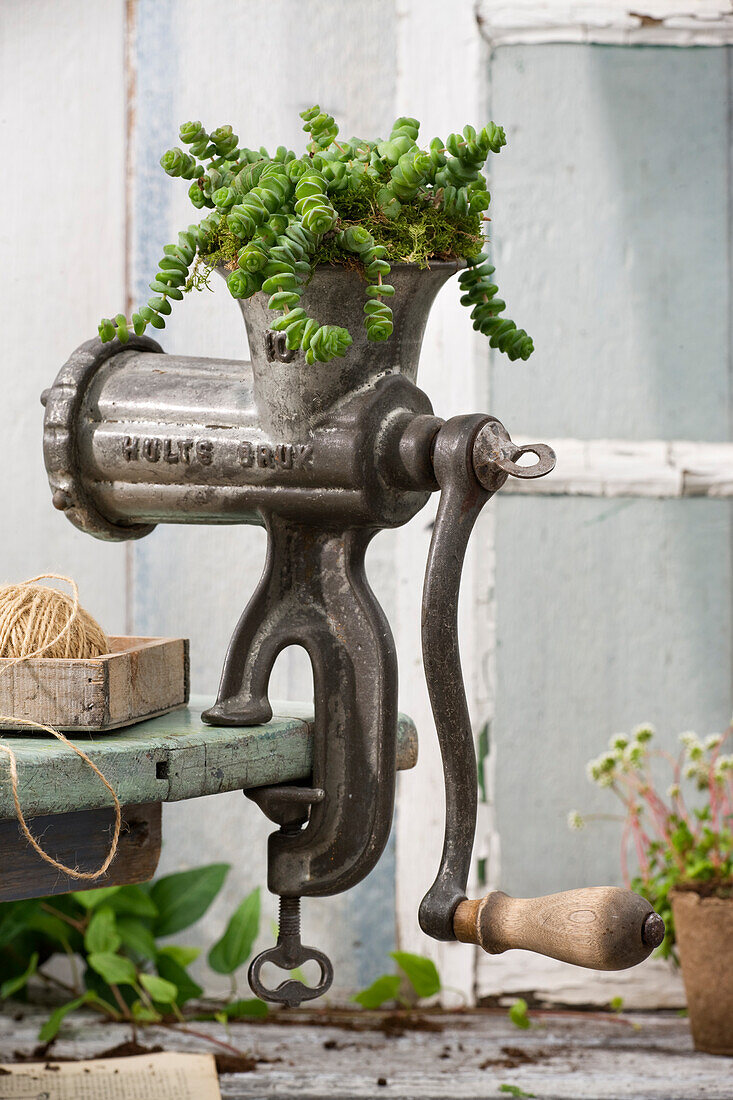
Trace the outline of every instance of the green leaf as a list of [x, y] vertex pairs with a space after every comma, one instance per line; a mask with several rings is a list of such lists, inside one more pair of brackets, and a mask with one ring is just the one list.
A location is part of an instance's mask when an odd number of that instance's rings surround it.
[[199, 998], [203, 992], [202, 988], [192, 979], [186, 970], [171, 957], [159, 952], [156, 959], [157, 970], [161, 977], [172, 983], [177, 987], [178, 992], [176, 1003], [181, 1006], [193, 999]]
[[433, 961], [429, 958], [401, 951], [395, 951], [390, 954], [407, 978], [419, 998], [428, 998], [438, 993], [441, 989], [441, 981], [436, 967]]
[[15, 902], [10, 902], [0, 905], [0, 947], [12, 941], [16, 936], [25, 931], [29, 916], [39, 909], [39, 901], [34, 899]]
[[208, 964], [215, 972], [223, 974], [233, 974], [249, 957], [259, 930], [260, 918], [260, 891], [258, 887], [243, 901], [233, 914], [221, 939], [214, 944], [208, 955]]
[[125, 948], [144, 958], [152, 960], [156, 959], [156, 946], [154, 937], [148, 926], [142, 921], [133, 917], [123, 917], [118, 918], [117, 928], [121, 942]]
[[154, 925], [155, 936], [167, 936], [186, 928], [196, 922], [206, 911], [220, 890], [229, 869], [229, 864], [213, 864], [199, 868], [163, 877], [154, 884], [151, 891], [151, 897], [158, 910], [158, 917]]
[[197, 948], [173, 944], [164, 946], [158, 950], [158, 956], [163, 955], [168, 957], [181, 967], [187, 967], [201, 955], [201, 949]]
[[610, 999], [609, 1005], [610, 1009], [615, 1012], [621, 1012], [623, 1008], [624, 1002], [624, 998], [620, 996], [616, 996]]
[[49, 939], [60, 944], [64, 951], [70, 951], [70, 938], [73, 934], [73, 930], [59, 918], [40, 911], [31, 915], [27, 922], [27, 929], [37, 932]]
[[88, 992], [83, 995], [55, 1009], [49, 1018], [41, 1028], [38, 1034], [39, 1041], [43, 1042], [47, 1042], [56, 1037], [63, 1021], [67, 1015], [76, 1010], [86, 1003], [94, 999], [93, 995]]
[[355, 995], [352, 1000], [367, 1009], [374, 1009], [378, 1008], [387, 1001], [396, 1000], [402, 981], [400, 975], [384, 975], [379, 977], [368, 987]]
[[109, 953], [115, 953], [120, 946], [121, 940], [117, 931], [115, 915], [110, 906], [103, 906], [94, 911], [84, 937], [84, 946], [88, 954]]
[[128, 959], [113, 953], [95, 953], [89, 955], [87, 960], [90, 967], [108, 983], [114, 985], [134, 985], [137, 978], [137, 972], [133, 963]]
[[84, 908], [91, 911], [123, 889], [117, 885], [111, 887], [101, 888], [84, 891], [72, 892], [71, 897]]
[[244, 1018], [262, 1018], [268, 1015], [268, 1006], [264, 1001], [254, 998], [252, 999], [244, 999], [231, 1002], [224, 1007], [223, 1013], [228, 1020]]
[[149, 895], [137, 885], [129, 885], [121, 888], [110, 900], [110, 904], [115, 913], [146, 918], [155, 918], [158, 914], [157, 908]]
[[514, 1025], [519, 1028], [525, 1030], [531, 1028], [531, 1023], [528, 1013], [528, 1007], [527, 1003], [524, 999], [520, 998], [511, 1005], [508, 1012], [509, 1018]]
[[0, 987], [0, 999], [4, 1000], [12, 996], [23, 988], [36, 971], [39, 957], [36, 951], [31, 956], [26, 970], [21, 974], [15, 977], [5, 980]]
[[525, 1091], [518, 1086], [509, 1084], [501, 1084], [499, 1087], [499, 1091], [520, 1099], [529, 1098], [529, 1100], [535, 1100], [536, 1094], [529, 1093]]
[[144, 973], [140, 975], [139, 980], [144, 989], [148, 992], [153, 1000], [162, 1004], [172, 1004], [176, 1002], [178, 995], [178, 990], [175, 984], [159, 976]]
[[135, 1020], [142, 1023], [154, 1023], [159, 1022], [161, 1018], [158, 1012], [138, 999], [130, 1006], [131, 1012]]

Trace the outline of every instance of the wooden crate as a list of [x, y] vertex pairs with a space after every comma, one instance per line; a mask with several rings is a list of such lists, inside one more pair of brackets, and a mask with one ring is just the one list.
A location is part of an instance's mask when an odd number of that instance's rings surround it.
[[[110, 636], [111, 652], [90, 660], [37, 658], [18, 663], [3, 671], [12, 661], [0, 658], [0, 713], [49, 725], [64, 731], [98, 731], [114, 729], [161, 714], [187, 703], [189, 696], [189, 639]], [[0, 729], [29, 732], [28, 728], [14, 722], [0, 721]]]

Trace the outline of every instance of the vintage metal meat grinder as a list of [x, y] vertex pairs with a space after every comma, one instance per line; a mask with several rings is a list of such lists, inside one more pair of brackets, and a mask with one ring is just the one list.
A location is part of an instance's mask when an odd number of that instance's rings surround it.
[[[597, 888], [520, 901], [497, 891], [473, 903], [465, 897], [477, 815], [477, 768], [457, 644], [457, 609], [460, 575], [468, 539], [481, 508], [509, 477], [541, 477], [554, 467], [554, 453], [545, 444], [517, 447], [498, 419], [481, 413], [440, 420], [415, 381], [424, 326], [435, 294], [458, 265], [438, 262], [427, 272], [406, 265], [393, 268], [395, 332], [386, 344], [367, 344], [361, 322], [363, 287], [357, 272], [319, 267], [301, 302], [311, 314], [350, 329], [355, 342], [345, 359], [309, 366], [272, 331], [264, 294], [242, 302], [252, 362], [169, 356], [152, 339], [132, 337], [129, 343], [89, 341], [76, 350], [45, 395], [45, 459], [55, 503], [76, 526], [104, 540], [135, 539], [150, 533], [156, 523], [261, 524], [268, 530], [268, 553], [264, 574], [236, 627], [226, 657], [217, 701], [203, 716], [210, 725], [252, 726], [271, 719], [267, 680], [281, 649], [299, 643], [311, 656], [315, 687], [315, 738], [311, 786], [284, 785], [246, 792], [279, 827], [268, 843], [268, 887], [282, 899], [278, 946], [259, 955], [250, 968], [251, 987], [263, 998], [295, 1004], [326, 992], [333, 975], [327, 956], [299, 942], [299, 898], [345, 891], [369, 874], [385, 848], [393, 816], [397, 714], [397, 659], [389, 625], [367, 582], [363, 563], [368, 543], [380, 529], [405, 524], [422, 508], [433, 490], [441, 493], [425, 577], [422, 623], [424, 665], [444, 767], [446, 798], [445, 841], [438, 874], [419, 908], [420, 925], [433, 938], [477, 943], [491, 953], [518, 946], [596, 969], [621, 969], [641, 962], [661, 940], [665, 926], [643, 898], [621, 889]], [[275, 989], [265, 988], [259, 971], [266, 960], [290, 971], [312, 958], [321, 965], [315, 988], [290, 978]], [[533, 466], [517, 464], [525, 452], [537, 457]]]

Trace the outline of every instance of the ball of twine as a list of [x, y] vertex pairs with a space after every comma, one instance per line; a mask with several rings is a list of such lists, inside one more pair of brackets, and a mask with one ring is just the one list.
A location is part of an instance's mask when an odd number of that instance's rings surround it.
[[93, 617], [80, 606], [75, 584], [73, 596], [57, 589], [35, 583], [40, 577], [18, 584], [0, 586], [0, 658], [30, 659], [34, 657], [86, 659], [96, 657], [109, 652], [109, 642], [105, 633]]
[[[109, 640], [97, 621], [80, 605], [77, 584], [70, 578], [56, 574], [44, 574], [19, 584], [0, 586], [0, 658], [7, 658], [6, 662], [0, 669], [0, 677], [18, 664], [33, 658], [64, 658], [89, 659], [109, 652]], [[0, 742], [0, 751], [8, 757], [13, 798], [19, 825], [28, 842], [42, 859], [70, 877], [81, 880], [96, 880], [105, 873], [117, 853], [122, 821], [120, 801], [110, 783], [86, 753], [53, 727], [15, 716], [0, 714], [0, 722], [10, 722], [49, 733], [68, 746], [83, 760], [100, 779], [112, 796], [115, 812], [115, 823], [109, 852], [101, 866], [95, 871], [87, 872], [66, 866], [47, 853], [30, 831], [21, 807], [18, 790], [17, 758], [11, 746]], [[71, 596], [60, 590], [37, 584], [41, 580], [58, 580], [67, 583], [72, 589]]]

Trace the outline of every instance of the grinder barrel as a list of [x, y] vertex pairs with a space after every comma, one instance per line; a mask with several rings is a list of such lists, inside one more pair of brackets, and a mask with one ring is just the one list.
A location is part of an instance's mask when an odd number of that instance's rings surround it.
[[412, 517], [427, 500], [429, 488], [412, 491], [388, 484], [380, 471], [395, 435], [385, 431], [385, 424], [398, 429], [402, 419], [433, 413], [427, 397], [399, 373], [382, 379], [381, 384], [347, 409], [338, 406], [304, 430], [291, 419], [276, 423], [265, 408], [251, 362], [167, 355], [149, 338], [132, 337], [127, 345], [89, 341], [74, 352], [50, 389], [45, 391], [44, 455], [55, 503], [78, 528], [111, 541], [140, 537], [158, 523], [263, 524], [265, 515], [274, 513], [300, 521], [325, 523], [328, 518], [363, 526], [394, 526]]

